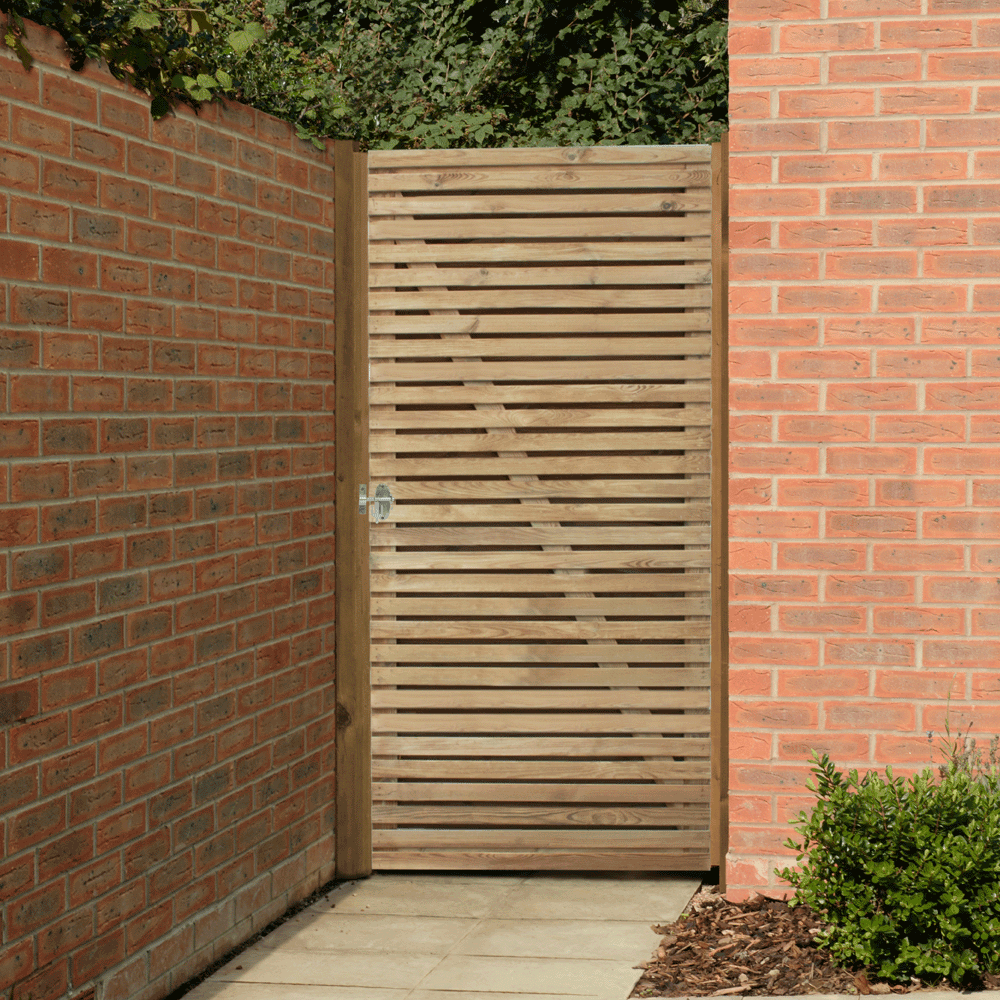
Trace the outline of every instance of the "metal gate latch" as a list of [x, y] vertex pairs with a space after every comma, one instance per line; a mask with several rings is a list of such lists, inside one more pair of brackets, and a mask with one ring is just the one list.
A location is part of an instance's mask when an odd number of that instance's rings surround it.
[[359, 514], [365, 514], [367, 504], [372, 504], [372, 521], [381, 522], [387, 519], [394, 499], [391, 494], [389, 487], [385, 484], [378, 484], [372, 497], [367, 497], [367, 487], [364, 483], [359, 488]]

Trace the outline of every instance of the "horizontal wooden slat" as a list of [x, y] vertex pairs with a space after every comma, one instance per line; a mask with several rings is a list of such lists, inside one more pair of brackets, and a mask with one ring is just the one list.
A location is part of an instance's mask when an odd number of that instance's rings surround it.
[[686, 289], [643, 286], [639, 289], [560, 288], [496, 289], [469, 288], [390, 291], [378, 290], [370, 292], [370, 307], [373, 311], [438, 310], [502, 310], [508, 312], [521, 309], [574, 308], [622, 312], [629, 309], [664, 309], [684, 307], [703, 308], [711, 304], [711, 291], [708, 286]]
[[369, 272], [369, 283], [372, 288], [408, 287], [498, 287], [502, 288], [547, 285], [567, 286], [709, 284], [713, 280], [709, 263], [694, 265], [626, 265], [610, 263], [599, 266], [566, 266], [544, 265], [513, 267], [472, 268], [424, 266], [417, 265], [405, 268], [372, 267]]
[[372, 734], [372, 753], [377, 755], [420, 757], [488, 758], [584, 758], [588, 760], [610, 760], [616, 758], [668, 758], [676, 757], [709, 759], [710, 743], [707, 736], [687, 737], [556, 736], [522, 737], [421, 736], [409, 735], [402, 737]]
[[[615, 359], [562, 362], [558, 361], [479, 361], [465, 359], [448, 363], [438, 362], [408, 362], [372, 361], [370, 378], [373, 383], [485, 381], [545, 382], [578, 379], [591, 379], [607, 381], [622, 381], [670, 379], [697, 379], [710, 377], [709, 359], [702, 357], [679, 360]], [[556, 393], [549, 398], [554, 402]]]
[[582, 427], [607, 428], [614, 426], [623, 429], [675, 426], [710, 426], [712, 417], [708, 405], [690, 404], [676, 409], [641, 409], [636, 407], [624, 412], [619, 408], [549, 408], [473, 410], [405, 410], [377, 407], [372, 410], [370, 424], [373, 429], [406, 429], [505, 428]]
[[[695, 240], [679, 237], [675, 240], [639, 240], [602, 242], [597, 239], [555, 242], [491, 242], [481, 241], [471, 242], [399, 243], [392, 241], [370, 243], [369, 250], [370, 264], [395, 263], [481, 263], [508, 264], [539, 261], [547, 263], [591, 261], [627, 261], [684, 262], [711, 259], [710, 237], [706, 235]], [[495, 239], [494, 234], [488, 234], [490, 240]]]
[[371, 590], [373, 594], [418, 592], [439, 593], [453, 593], [592, 592], [596, 593], [625, 592], [634, 594], [707, 591], [710, 586], [710, 573], [661, 573], [657, 574], [560, 572], [556, 573], [424, 574], [380, 572], [371, 573]]
[[[573, 645], [535, 644], [497, 644], [490, 647], [490, 663], [681, 663], [710, 662], [710, 649], [708, 645], [688, 644], [644, 644], [600, 643]], [[483, 647], [475, 645], [437, 644], [394, 645], [373, 643], [371, 653], [372, 663], [425, 663], [434, 665], [447, 663], [474, 664], [481, 662], [483, 657]]]
[[426, 709], [445, 710], [459, 704], [466, 710], [483, 710], [525, 709], [554, 711], [558, 710], [709, 709], [708, 690], [685, 691], [637, 689], [613, 691], [604, 689], [589, 691], [548, 689], [529, 691], [504, 689], [482, 690], [454, 689], [443, 685], [437, 690], [400, 690], [374, 689], [372, 693], [372, 709]]
[[438, 779], [460, 781], [481, 779], [509, 781], [657, 781], [668, 780], [709, 781], [711, 764], [706, 760], [680, 761], [625, 761], [617, 760], [557, 761], [493, 759], [487, 760], [452, 759], [430, 760], [374, 757], [372, 765], [374, 781], [398, 778]]
[[708, 801], [708, 785], [674, 784], [568, 784], [564, 783], [542, 784], [491, 782], [375, 782], [372, 789], [373, 799], [377, 801], [416, 802], [462, 802], [587, 803], [661, 804], [704, 803]]
[[606, 456], [596, 455], [505, 457], [497, 459], [482, 457], [400, 459], [390, 456], [372, 456], [369, 475], [377, 480], [390, 478], [425, 475], [432, 476], [466, 476], [473, 479], [489, 476], [518, 475], [574, 475], [591, 477], [611, 475], [660, 475], [676, 473], [707, 473], [711, 467], [708, 450], [701, 453], [687, 453], [680, 456], [646, 455], [628, 456], [618, 455]]
[[708, 402], [711, 391], [709, 380], [691, 384], [652, 385], [639, 383], [620, 385], [603, 385], [581, 384], [494, 386], [483, 384], [460, 386], [419, 386], [371, 385], [370, 399], [371, 405], [417, 405], [442, 406], [473, 403], [477, 404], [494, 403], [506, 404], [537, 403], [553, 406], [562, 403], [583, 403], [636, 405], [664, 403]]
[[658, 852], [602, 851], [598, 850], [574, 852], [531, 850], [522, 852], [438, 850], [373, 850], [373, 870], [455, 870], [522, 871], [527, 869], [561, 871], [687, 871], [698, 872], [707, 871], [711, 866], [710, 856], [702, 844], [708, 842], [707, 830], [696, 838], [698, 846], [686, 853], [677, 848], [667, 848]]
[[515, 215], [547, 216], [558, 215], [608, 215], [707, 212], [711, 210], [711, 190], [705, 188], [683, 191], [617, 193], [612, 200], [606, 193], [546, 193], [504, 194], [494, 192], [486, 194], [450, 193], [442, 194], [398, 196], [373, 194], [369, 199], [368, 210], [371, 218], [388, 217], [472, 216], [493, 217]]
[[695, 163], [705, 164], [711, 162], [711, 146], [702, 144], [679, 144], [665, 146], [651, 145], [561, 147], [557, 146], [539, 146], [497, 149], [493, 148], [465, 148], [422, 150], [372, 150], [369, 154], [369, 170], [374, 171], [419, 165], [456, 167], [493, 165], [504, 166], [541, 163], [571, 166], [583, 166], [594, 164]]
[[[372, 150], [369, 154], [369, 170], [373, 172], [394, 168], [411, 169], [418, 165], [424, 169], [439, 167], [494, 166], [498, 168], [527, 164], [555, 164], [567, 167], [577, 167], [599, 164], [695, 163], [706, 164], [711, 162], [711, 145], [679, 144], [664, 146], [649, 146], [645, 145], [573, 147], [541, 146], [496, 149], [492, 148], [474, 149], [463, 148], [424, 150]], [[623, 171], [618, 169], [615, 176], [622, 176]]]
[[565, 733], [615, 734], [632, 733], [637, 734], [708, 733], [710, 719], [708, 713], [690, 714], [553, 713], [549, 714], [487, 713], [429, 713], [410, 714], [372, 711], [372, 731], [382, 733], [496, 734]]
[[541, 640], [580, 639], [599, 641], [614, 639], [709, 639], [709, 622], [691, 621], [653, 620], [617, 622], [570, 622], [549, 620], [503, 621], [453, 621], [433, 619], [422, 621], [371, 622], [371, 639], [442, 639]]
[[671, 567], [688, 567], [706, 569], [710, 566], [708, 548], [695, 550], [685, 550], [549, 552], [509, 550], [505, 552], [470, 551], [458, 552], [371, 552], [370, 567], [375, 570], [408, 569], [428, 570], [543, 569], [625, 569], [646, 570]]
[[411, 686], [438, 685], [445, 687], [531, 687], [541, 689], [567, 687], [583, 688], [688, 687], [707, 687], [709, 683], [708, 668], [667, 666], [649, 667], [504, 667], [491, 664], [483, 666], [457, 667], [372, 667], [371, 682], [374, 687], [394, 684]]
[[386, 453], [403, 454], [418, 452], [429, 452], [439, 455], [464, 452], [493, 454], [510, 451], [537, 452], [541, 451], [584, 452], [598, 451], [610, 453], [626, 450], [657, 451], [707, 450], [712, 442], [709, 428], [691, 430], [679, 429], [663, 432], [649, 431], [634, 439], [624, 441], [622, 434], [593, 431], [573, 432], [552, 432], [483, 433], [467, 432], [461, 433], [397, 434], [392, 432], [374, 431], [370, 434], [370, 448], [373, 455], [380, 457]]
[[663, 432], [647, 431], [629, 440], [630, 448], [623, 447], [623, 436], [610, 433], [591, 432], [499, 433], [459, 433], [399, 434], [375, 431], [370, 435], [371, 451], [375, 462], [388, 461], [387, 456], [394, 455], [399, 459], [417, 453], [432, 453], [429, 462], [437, 462], [464, 453], [470, 456], [491, 456], [512, 452], [535, 453], [542, 452], [605, 453], [614, 462], [616, 452], [654, 452], [707, 451], [712, 441], [708, 427], [689, 430], [679, 428], [673, 431]]
[[391, 521], [371, 526], [371, 546], [394, 545], [400, 547], [474, 546], [565, 545], [622, 546], [691, 544], [706, 545], [711, 540], [705, 525], [673, 526], [669, 527], [638, 525], [624, 527], [599, 525], [580, 527], [526, 527], [507, 525], [502, 528], [473, 526], [394, 526]]
[[529, 239], [533, 238], [586, 240], [601, 239], [682, 237], [710, 235], [710, 213], [706, 212], [679, 217], [604, 216], [540, 218], [498, 217], [487, 221], [465, 218], [439, 219], [375, 218], [368, 223], [370, 240], [406, 240], [477, 239], [486, 234], [492, 239]]
[[474, 806], [414, 806], [373, 803], [373, 822], [407, 825], [518, 826], [651, 827], [655, 826], [700, 825], [708, 822], [708, 808], [699, 806], [636, 807], [610, 806], [601, 807], [583, 806], [564, 808], [545, 806], [478, 805]]
[[706, 597], [667, 598], [663, 597], [628, 598], [586, 597], [497, 597], [467, 596], [460, 598], [379, 597], [373, 594], [371, 604], [372, 614], [378, 616], [430, 616], [446, 613], [449, 617], [492, 616], [516, 617], [590, 615], [631, 616], [706, 615], [711, 609]]
[[646, 503], [609, 504], [605, 503], [579, 504], [532, 502], [501, 504], [418, 504], [411, 501], [398, 504], [391, 509], [392, 523], [401, 524], [417, 522], [429, 523], [478, 522], [482, 523], [503, 522], [581, 522], [616, 521], [632, 523], [647, 521], [708, 521], [712, 510], [709, 504], [689, 503], [664, 504]]
[[523, 830], [515, 832], [506, 830], [459, 829], [411, 829], [389, 830], [380, 829], [373, 831], [373, 845], [375, 849], [440, 847], [489, 850], [512, 849], [515, 837], [517, 849], [528, 850], [577, 849], [624, 850], [658, 850], [667, 847], [686, 846], [691, 840], [691, 831], [614, 829], [586, 830]]
[[549, 336], [532, 338], [437, 340], [425, 338], [406, 340], [379, 337], [370, 340], [370, 357], [375, 358], [437, 357], [458, 358], [574, 357], [673, 356], [702, 356], [710, 354], [710, 342], [704, 337], [612, 338], [602, 337], [578, 338], [558, 338]]
[[710, 328], [710, 314], [704, 310], [692, 310], [688, 312], [653, 312], [631, 313], [590, 312], [582, 313], [519, 313], [515, 315], [500, 313], [469, 314], [399, 315], [384, 313], [370, 316], [369, 324], [372, 337], [426, 334], [440, 335], [459, 333], [483, 335], [508, 334], [517, 335], [540, 334], [601, 334], [648, 333], [655, 334], [703, 332]]
[[572, 480], [538, 480], [512, 481], [494, 480], [482, 482], [443, 480], [427, 480], [412, 482], [396, 482], [392, 484], [392, 495], [398, 499], [436, 499], [453, 498], [459, 501], [464, 499], [537, 498], [574, 498], [591, 497], [624, 499], [622, 498], [709, 497], [711, 488], [708, 476], [693, 479], [677, 480], [650, 479]]
[[689, 691], [636, 689], [583, 691], [576, 689], [513, 690], [509, 689], [471, 690], [465, 689], [457, 690], [443, 685], [437, 690], [404, 690], [372, 689], [372, 705], [373, 709], [447, 709], [459, 704], [465, 709], [474, 710], [535, 709], [539, 710], [664, 709], [709, 709], [709, 695], [707, 689]]
[[[464, 214], [468, 215], [569, 213], [581, 215], [613, 211], [637, 213], [703, 211], [711, 210], [710, 174], [699, 166], [667, 168], [640, 164], [625, 172], [618, 168], [596, 165], [579, 168], [573, 164], [562, 167], [538, 165], [509, 166], [444, 172], [430, 165], [424, 170], [401, 169], [390, 173], [377, 169], [370, 174], [368, 211], [372, 216], [399, 215]], [[568, 203], [549, 208], [547, 200]], [[405, 206], [394, 211], [394, 202]], [[453, 209], [448, 202], [458, 203]]]

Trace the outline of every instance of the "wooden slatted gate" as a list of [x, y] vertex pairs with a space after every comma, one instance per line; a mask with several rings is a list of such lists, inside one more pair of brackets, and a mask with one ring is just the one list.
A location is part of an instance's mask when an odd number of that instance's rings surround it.
[[[368, 153], [369, 468], [360, 483], [387, 483], [396, 501], [386, 522], [368, 525], [370, 533], [371, 863], [375, 869], [526, 869], [703, 870], [720, 863], [724, 850], [724, 471], [724, 447], [725, 149], [706, 146]], [[348, 685], [355, 713], [363, 709], [364, 693]], [[355, 719], [340, 699], [348, 728]]]

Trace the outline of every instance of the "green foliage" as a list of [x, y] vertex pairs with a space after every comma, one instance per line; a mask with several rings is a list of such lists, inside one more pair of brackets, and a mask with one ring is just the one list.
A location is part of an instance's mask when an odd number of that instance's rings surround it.
[[186, 0], [177, 6], [162, 0], [87, 0], [0, 0], [0, 10], [8, 13], [6, 42], [30, 62], [17, 19], [24, 16], [56, 28], [68, 39], [78, 65], [86, 58], [103, 59], [118, 76], [151, 94], [157, 117], [178, 99], [196, 104], [223, 92], [295, 124], [301, 136], [357, 138], [365, 148], [623, 144], [657, 144], [713, 141], [725, 127], [727, 101], [726, 9], [721, 0], [592, 0], [572, 4], [541, 0]]
[[704, 0], [602, 0], [571, 5], [542, 0], [344, 0], [301, 0], [291, 5], [267, 41], [245, 63], [240, 77], [245, 99], [316, 134], [348, 136], [374, 148], [618, 144], [652, 144], [713, 141], [725, 126], [727, 93], [726, 18], [724, 6], [707, 8]]
[[1000, 773], [995, 748], [986, 763], [965, 740], [945, 744], [947, 762], [939, 768], [938, 781], [930, 768], [907, 780], [894, 776], [888, 766], [884, 778], [871, 771], [859, 779], [857, 770], [842, 775], [826, 754], [814, 757], [809, 786], [818, 799], [810, 817], [802, 812], [795, 822], [801, 841], [789, 840], [786, 845], [797, 852], [800, 870], [785, 869], [777, 873], [797, 889], [796, 902], [806, 903], [823, 916], [828, 927], [817, 940], [841, 966], [862, 966], [880, 978], [898, 982], [914, 976], [930, 982], [946, 978], [959, 987], [975, 982], [982, 974], [1000, 972]]
[[105, 62], [116, 76], [150, 95], [153, 117], [162, 117], [178, 100], [196, 104], [232, 90], [233, 80], [221, 64], [228, 54], [245, 55], [265, 34], [264, 27], [253, 18], [243, 3], [191, 0], [175, 3], [164, 0], [91, 0], [81, 3], [56, 0], [0, 0], [0, 11], [7, 16], [2, 41], [17, 54], [27, 69], [32, 63], [30, 48], [25, 42], [25, 18], [55, 29], [67, 40], [73, 68], [80, 69], [87, 58]]
[[504, 53], [507, 70], [486, 90], [506, 111], [511, 144], [657, 144], [710, 141], [718, 136], [725, 118], [728, 80], [726, 70], [726, 14], [694, 3], [668, 4], [637, 0], [597, 0], [568, 6], [533, 0], [511, 0], [494, 15], [499, 26], [484, 35], [484, 42], [493, 52]]

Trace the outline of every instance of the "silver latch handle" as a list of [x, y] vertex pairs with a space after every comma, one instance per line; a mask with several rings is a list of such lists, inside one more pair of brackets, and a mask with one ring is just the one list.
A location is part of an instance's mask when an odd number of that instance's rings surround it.
[[365, 515], [368, 503], [372, 505], [372, 518], [374, 522], [381, 522], [387, 519], [394, 499], [387, 484], [380, 484], [376, 486], [374, 496], [367, 497], [367, 486], [363, 483], [359, 488], [359, 513]]

